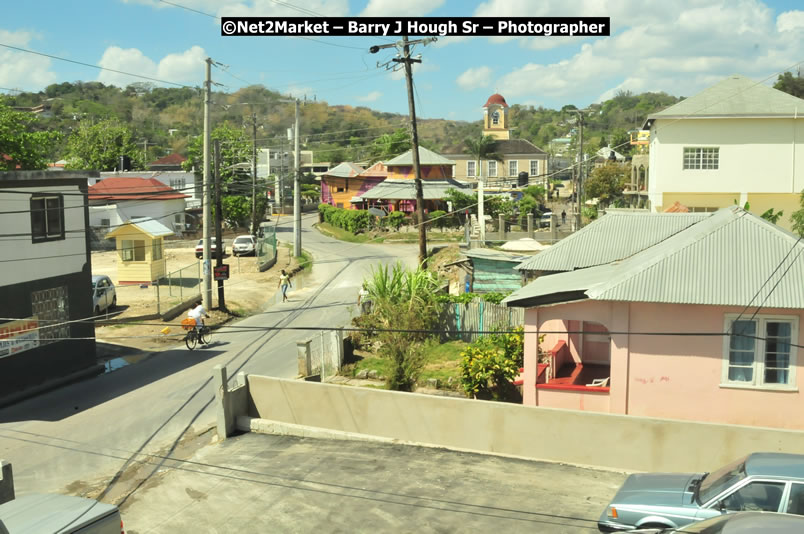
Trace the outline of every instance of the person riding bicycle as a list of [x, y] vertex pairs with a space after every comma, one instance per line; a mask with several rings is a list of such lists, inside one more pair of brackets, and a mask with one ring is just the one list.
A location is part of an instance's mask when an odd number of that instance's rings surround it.
[[199, 335], [201, 334], [201, 330], [205, 325], [204, 317], [209, 318], [209, 316], [206, 311], [202, 304], [199, 303], [196, 307], [192, 308], [188, 313], [188, 317], [194, 319], [196, 324], [196, 329]]

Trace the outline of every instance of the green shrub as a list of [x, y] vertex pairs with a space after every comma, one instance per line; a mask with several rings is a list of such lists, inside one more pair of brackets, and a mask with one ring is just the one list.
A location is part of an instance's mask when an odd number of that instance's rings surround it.
[[428, 214], [427, 218], [431, 221], [430, 226], [433, 227], [447, 227], [446, 212], [442, 210], [434, 210]]
[[523, 365], [524, 345], [524, 329], [519, 327], [511, 333], [494, 334], [480, 338], [461, 353], [461, 384], [468, 396], [479, 398], [499, 400], [518, 400], [518, 394], [511, 383], [519, 375], [519, 368]]

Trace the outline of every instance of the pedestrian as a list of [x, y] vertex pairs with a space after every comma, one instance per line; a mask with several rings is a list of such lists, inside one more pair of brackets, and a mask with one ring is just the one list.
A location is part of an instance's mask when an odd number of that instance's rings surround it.
[[371, 301], [369, 298], [369, 292], [367, 288], [367, 284], [364, 282], [358, 296], [357, 303], [361, 310], [361, 314], [366, 314], [370, 312], [371, 305]]
[[288, 301], [287, 295], [287, 291], [290, 286], [290, 278], [283, 268], [279, 279], [279, 287], [281, 288], [283, 300], [282, 302]]
[[566, 224], [566, 217], [567, 215], [565, 210], [562, 210], [561, 216], [562, 218], [562, 225]]

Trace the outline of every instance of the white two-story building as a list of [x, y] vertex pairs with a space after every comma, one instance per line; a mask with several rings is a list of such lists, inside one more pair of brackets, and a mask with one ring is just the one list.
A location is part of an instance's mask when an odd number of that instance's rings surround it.
[[761, 214], [771, 208], [785, 212], [778, 224], [787, 229], [791, 228], [790, 215], [800, 207], [799, 199], [804, 186], [804, 100], [735, 74], [715, 85], [660, 112], [649, 115], [643, 129], [650, 129], [648, 196], [652, 211], [662, 211], [678, 202], [693, 211], [712, 211], [738, 203], [743, 207], [747, 201], [752, 213]]

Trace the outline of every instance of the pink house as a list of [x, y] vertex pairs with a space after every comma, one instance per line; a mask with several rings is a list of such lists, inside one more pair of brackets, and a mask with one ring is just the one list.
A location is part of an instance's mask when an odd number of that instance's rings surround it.
[[525, 364], [523, 376], [523, 403], [538, 406], [745, 425], [804, 430], [803, 364], [796, 356], [804, 341], [800, 326], [804, 318], [804, 242], [786, 231], [735, 206], [710, 214], [611, 213], [517, 267], [535, 280], [505, 299], [506, 305], [525, 307]]

